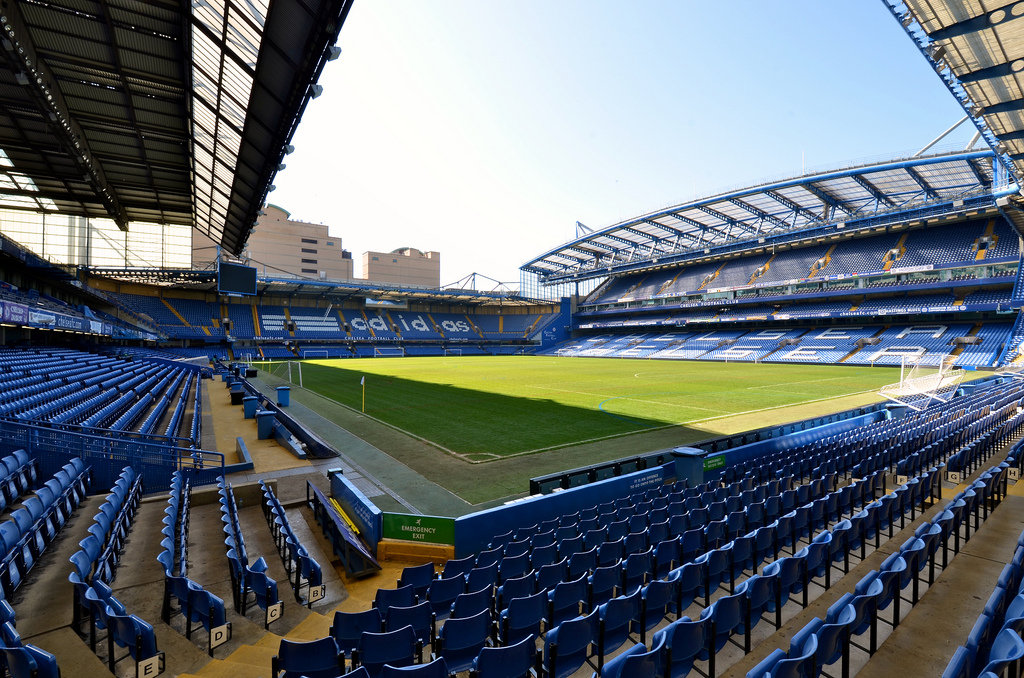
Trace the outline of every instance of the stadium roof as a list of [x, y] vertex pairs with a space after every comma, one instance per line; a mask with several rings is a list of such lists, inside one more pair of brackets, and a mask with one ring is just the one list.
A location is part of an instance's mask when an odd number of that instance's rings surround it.
[[883, 0], [979, 129], [991, 147], [999, 153], [1019, 185], [1024, 186], [1024, 5], [1019, 1], [980, 0]]
[[352, 0], [205, 0], [188, 3], [166, 0], [8, 0], [0, 6], [0, 207], [112, 219], [124, 230], [131, 221], [192, 225], [235, 255], [241, 251], [298, 122], [326, 60], [337, 54], [333, 47]]
[[662, 209], [587, 233], [524, 264], [521, 270], [538, 275], [544, 284], [592, 278], [635, 269], [638, 265], [681, 260], [732, 246], [815, 235], [825, 227], [853, 229], [908, 217], [912, 214], [939, 214], [982, 204], [991, 207], [999, 194], [1017, 191], [1005, 175], [999, 180], [994, 153], [985, 150], [912, 158], [810, 175], [725, 193]]
[[[522, 297], [513, 291], [504, 290], [486, 291], [460, 287], [430, 288], [368, 281], [308, 279], [297, 277], [257, 276], [257, 294], [298, 295], [342, 300], [350, 298], [371, 298], [379, 300], [402, 300], [409, 301], [478, 304], [533, 304], [550, 302]], [[211, 270], [138, 268], [89, 268], [88, 274], [123, 283], [141, 284], [209, 292], [217, 292], [217, 272]]]

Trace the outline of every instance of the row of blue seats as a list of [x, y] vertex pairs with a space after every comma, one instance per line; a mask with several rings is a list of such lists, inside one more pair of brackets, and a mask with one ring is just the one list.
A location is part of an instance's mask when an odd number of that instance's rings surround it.
[[[700, 592], [709, 598], [712, 591], [728, 579], [732, 593], [737, 575], [747, 570], [754, 571], [760, 561], [750, 554], [738, 562], [728, 556], [736, 546], [733, 542], [675, 570], [666, 577], [648, 582], [642, 577], [631, 584], [613, 575], [613, 584], [598, 597], [586, 592], [588, 586], [592, 589], [599, 574], [597, 569], [591, 577], [556, 584], [552, 590], [520, 590], [504, 592], [510, 599], [507, 606], [496, 619], [492, 635], [504, 645], [516, 644], [525, 636], [538, 636], [542, 624], [549, 629], [576, 616], [583, 600], [587, 610], [601, 612], [597, 621], [605, 620], [609, 605], [615, 610], [636, 608], [642, 621], [641, 640], [648, 629], [645, 622], [657, 623], [661, 617], [652, 612], [665, 596], [675, 610], [685, 610]], [[379, 608], [355, 614], [336, 613], [331, 633], [343, 653], [355, 649], [362, 632], [392, 631], [407, 624], [413, 628], [420, 643], [425, 644], [434, 638], [429, 601], [406, 607], [387, 606], [382, 614]], [[466, 606], [465, 615], [491, 614], [488, 606], [490, 590], [480, 592], [465, 594], [454, 606], [477, 597], [476, 606]], [[597, 641], [597, 656], [602, 657], [622, 644], [602, 632]], [[829, 551], [818, 545], [809, 546], [816, 558], [828, 557], [838, 545], [847, 546], [845, 538], [828, 539]], [[429, 565], [404, 570], [403, 580], [418, 579], [410, 571], [433, 566]], [[628, 559], [619, 566], [624, 570], [631, 566]], [[508, 580], [498, 591], [513, 584], [513, 580]], [[406, 585], [407, 595], [411, 595], [412, 585]], [[615, 596], [624, 592], [614, 604]], [[453, 609], [453, 615], [461, 612]], [[655, 598], [652, 609], [652, 594]]]
[[[933, 444], [939, 444], [944, 454], [961, 445], [966, 434], [964, 428], [985, 415], [984, 407], [999, 403], [1008, 396], [994, 387], [987, 387], [949, 404], [937, 403], [922, 412], [913, 412], [895, 421], [886, 420], [858, 427], [844, 433], [816, 440], [735, 464], [726, 471], [726, 478], [752, 473], [759, 478], [794, 473], [805, 475], [822, 463], [836, 465], [832, 470], [847, 471], [855, 475], [863, 475], [864, 469], [859, 467], [859, 458], [884, 451], [892, 458], [902, 457], [908, 452]], [[1013, 400], [1015, 396], [1011, 393], [1007, 399]]]
[[[162, 665], [162, 655], [157, 649], [155, 631], [150, 624], [136, 615], [129, 614], [122, 603], [115, 597], [109, 587], [115, 576], [117, 563], [140, 503], [143, 487], [142, 477], [130, 467], [126, 467], [115, 482], [108, 496], [97, 512], [89, 529], [89, 535], [80, 542], [80, 549], [69, 558], [73, 568], [68, 578], [73, 587], [73, 629], [80, 633], [83, 621], [88, 622], [88, 636], [93, 652], [97, 647], [97, 630], [107, 630], [107, 667], [113, 672], [118, 661], [131, 656], [137, 663], [154, 660], [156, 665]], [[128, 648], [128, 653], [120, 658], [116, 657], [115, 647]]]
[[[920, 526], [900, 548], [884, 560], [879, 569], [871, 572], [858, 583], [852, 593], [846, 594], [830, 607], [824, 619], [816, 618], [793, 636], [788, 651], [777, 649], [745, 675], [749, 678], [817, 678], [825, 667], [840, 661], [843, 675], [848, 675], [852, 638], [870, 631], [870, 639], [876, 638], [877, 621], [887, 621], [894, 629], [901, 621], [900, 602], [915, 606], [920, 596], [919, 588], [924, 569], [928, 567], [928, 584], [933, 584], [938, 552], [943, 551], [943, 568], [948, 564], [947, 555], [951, 538], [958, 551], [961, 525], [968, 523], [971, 514], [977, 522], [979, 515], [988, 515], [981, 509], [993, 502], [998, 503], [1005, 494], [1006, 463], [992, 469], [953, 498], [933, 520]], [[884, 620], [877, 613], [891, 605], [893, 609], [891, 620]], [[872, 641], [866, 650], [870, 656], [877, 648]], [[902, 592], [910, 587], [910, 598], [903, 598]]]
[[[705, 608], [698, 623], [679, 617], [700, 594], [707, 597], [727, 579], [725, 571], [708, 567], [708, 562], [720, 560], [706, 556], [674, 570], [664, 579], [656, 579], [585, 609], [589, 612], [580, 616], [582, 581], [559, 583], [553, 590], [511, 599], [510, 604], [492, 624], [491, 610], [485, 607], [471, 616], [449, 618], [434, 639], [432, 629], [417, 628], [412, 608], [390, 607], [382, 618], [377, 610], [351, 615], [336, 613], [329, 640], [317, 641], [325, 667], [339, 662], [332, 649], [342, 654], [351, 647], [354, 665], [363, 664], [369, 676], [387, 675], [382, 664], [413, 665], [427, 641], [432, 643], [432, 656], [445, 659], [444, 669], [452, 673], [473, 668], [475, 659], [492, 639], [497, 639], [508, 653], [505, 670], [514, 662], [520, 672], [534, 663], [530, 649], [541, 635], [544, 640], [542, 667], [546, 675], [569, 676], [589, 661], [601, 675], [615, 675], [616, 659], [603, 668], [604, 658], [637, 634], [641, 648], [648, 634], [673, 611], [678, 620], [655, 636], [653, 645], [660, 657], [671, 643], [676, 671], [670, 675], [685, 675], [698, 655], [709, 662], [709, 675], [714, 675], [714, 656], [734, 633], [744, 633], [749, 650], [749, 630], [765, 611], [775, 611], [782, 605], [781, 594], [785, 588], [787, 594], [798, 583], [781, 578], [795, 569], [786, 567], [750, 577], [727, 595]], [[808, 575], [828, 577], [822, 571], [834, 558], [833, 533], [825, 531], [789, 560], [805, 564], [799, 583], [806, 588]], [[503, 672], [499, 666], [493, 673], [478, 672], [481, 677], [524, 674]], [[445, 639], [453, 635], [458, 628], [457, 647], [445, 646]], [[848, 549], [858, 545], [841, 539], [834, 539]], [[293, 656], [292, 649], [282, 645], [281, 656]], [[290, 666], [279, 661], [273, 669], [286, 671]], [[513, 621], [520, 609], [526, 612], [519, 621]], [[640, 651], [634, 648], [626, 652], [630, 656]], [[307, 665], [298, 669], [304, 671], [314, 668]], [[718, 550], [724, 553], [732, 544]], [[633, 676], [632, 671], [618, 675]]]
[[7, 600], [0, 598], [0, 671], [12, 678], [59, 678], [60, 672], [55, 655], [33, 645], [25, 644], [16, 628], [16, 615], [14, 609]]
[[161, 546], [162, 550], [156, 559], [164, 568], [164, 589], [161, 613], [161, 619], [170, 626], [172, 614], [172, 598], [178, 601], [178, 612], [185, 618], [185, 637], [191, 640], [194, 624], [198, 624], [208, 632], [208, 655], [213, 656], [213, 648], [231, 638], [231, 624], [227, 621], [225, 606], [223, 600], [204, 589], [202, 585], [188, 578], [188, 534], [191, 494], [191, 482], [178, 470], [172, 475], [168, 504], [164, 511]]
[[1005, 566], [996, 582], [996, 586], [968, 636], [966, 644], [958, 647], [944, 671], [942, 678], [967, 678], [999, 676], [1008, 665], [1014, 665], [1013, 675], [1019, 675], [1019, 665], [1024, 656], [1024, 640], [1020, 639], [1024, 627], [1024, 536], [1021, 532], [1011, 561]]
[[[299, 540], [291, 526], [285, 511], [271, 487], [260, 480], [262, 495], [261, 503], [264, 515], [273, 534], [274, 540], [285, 567], [286, 572], [293, 587], [296, 601], [302, 604], [312, 605], [314, 597], [313, 591], [323, 586], [322, 569], [318, 562], [309, 555], [308, 551]], [[305, 600], [301, 594], [302, 588], [306, 588], [309, 594]], [[322, 589], [317, 592], [316, 598], [322, 597]]]
[[[59, 678], [59, 670], [56, 659], [53, 655], [33, 645], [24, 644], [15, 626], [16, 621], [14, 610], [6, 599], [0, 598], [0, 637], [3, 645], [0, 657], [0, 671], [4, 670], [14, 678]], [[17, 450], [1, 460], [6, 471], [5, 477], [0, 481], [5, 491], [0, 496], [0, 500], [6, 508], [5, 496], [9, 496], [8, 483], [16, 487], [15, 499], [36, 483], [36, 463], [34, 459], [30, 459], [24, 450]], [[39, 488], [44, 490], [43, 497], [50, 499], [50, 488]]]
[[11, 519], [0, 523], [0, 543], [2, 547], [0, 558], [0, 579], [5, 597], [10, 598], [76, 508], [86, 496], [86, 486], [90, 479], [89, 469], [80, 458], [74, 458], [59, 470], [17, 509], [10, 514]]
[[[713, 566], [712, 558], [681, 566], [669, 576], [677, 582], [676, 620], [654, 635], [649, 649], [642, 640], [607, 664], [599, 675], [607, 677], [622, 676], [637, 677], [686, 676], [692, 671], [697, 660], [706, 661], [705, 675], [715, 676], [715, 656], [729, 642], [734, 642], [747, 653], [751, 648], [751, 631], [767, 614], [772, 615], [775, 628], [781, 627], [781, 608], [792, 600], [792, 595], [802, 593], [802, 606], [808, 605], [808, 590], [813, 580], [824, 578], [823, 588], [830, 587], [830, 574], [835, 562], [844, 561], [843, 572], [848, 571], [850, 553], [860, 548], [863, 561], [865, 543], [873, 537], [877, 540], [887, 524], [877, 519], [882, 502], [876, 500], [859, 513], [814, 536], [806, 547], [763, 568], [761, 574], [756, 574], [756, 562], [751, 569], [755, 572], [727, 595], [711, 604], [709, 593], [722, 584], [726, 558], [720, 557], [718, 566]], [[690, 605], [704, 596], [704, 608], [696, 620], [682, 614]], [[742, 643], [732, 640], [733, 635], [743, 635]], [[939, 477], [936, 469], [931, 476]], [[928, 496], [920, 493], [922, 501]]]
[[249, 603], [249, 594], [252, 594], [257, 606], [267, 612], [264, 625], [268, 626], [272, 620], [270, 609], [281, 604], [276, 581], [267, 574], [268, 565], [262, 556], [253, 561], [250, 566], [238, 517], [237, 505], [232, 487], [221, 476], [218, 481], [218, 488], [221, 516], [225, 534], [225, 545], [231, 573], [232, 589], [235, 611], [242, 615], [246, 615]]
[[37, 468], [36, 461], [30, 458], [27, 452], [22, 449], [18, 449], [0, 459], [0, 512], [4, 511], [8, 506], [12, 505], [23, 495], [37, 485]]
[[[840, 533], [844, 536], [835, 540], [838, 545], [848, 541], [849, 533], [852, 530], [856, 536], [861, 528], [870, 529], [864, 526], [864, 521], [873, 518], [877, 518], [877, 524], [874, 528], [875, 537], [883, 529], [888, 527], [891, 535], [894, 513], [886, 507], [895, 507], [896, 503], [892, 501], [880, 502], [869, 511], [867, 516], [862, 516], [856, 521], [851, 521], [850, 525], [844, 525]], [[926, 483], [927, 491], [918, 492], [909, 488], [893, 496], [899, 498], [905, 497], [909, 498], [914, 497], [922, 502], [934, 493], [934, 484], [939, 478], [938, 469], [930, 471], [928, 482]], [[912, 501], [899, 500], [901, 522], [904, 509], [909, 508], [912, 512], [917, 503]], [[835, 549], [837, 545], [831, 545], [832, 540], [829, 538], [830, 548]], [[815, 547], [818, 552], [824, 551], [819, 547]], [[858, 538], [854, 536], [853, 543], [857, 542]], [[863, 550], [863, 541], [861, 537], [860, 542]], [[915, 483], [913, 487], [919, 486], [921, 483]]]
[[75, 569], [69, 577], [76, 586], [76, 602], [80, 605], [82, 600], [79, 589], [95, 579], [109, 584], [113, 580], [121, 552], [139, 506], [143, 489], [142, 478], [130, 467], [124, 467], [104, 503], [100, 506], [88, 531], [89, 535], [79, 542], [80, 549], [69, 558]]
[[985, 431], [950, 457], [947, 465], [950, 471], [968, 474], [972, 473], [982, 464], [985, 451], [992, 446], [1002, 443], [1017, 433], [1024, 419], [1024, 412], [1017, 412], [1017, 408], [1013, 406], [1006, 406], [1014, 408], [1008, 418]]

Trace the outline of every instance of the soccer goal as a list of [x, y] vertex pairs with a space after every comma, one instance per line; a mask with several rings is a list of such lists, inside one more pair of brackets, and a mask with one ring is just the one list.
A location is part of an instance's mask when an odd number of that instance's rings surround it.
[[306, 359], [312, 359], [319, 358], [326, 359], [330, 358], [328, 350], [324, 349], [304, 349], [302, 352], [302, 357]]
[[404, 347], [381, 347], [375, 346], [373, 356], [376, 357], [405, 357], [405, 351]]
[[926, 354], [921, 356], [905, 357], [901, 362], [901, 377], [899, 382], [885, 386], [879, 392], [883, 397], [918, 411], [922, 410], [934, 401], [947, 402], [955, 393], [965, 374], [962, 369], [955, 367], [956, 357], [948, 354], [944, 355]]
[[265, 372], [276, 377], [302, 387], [302, 363], [299, 361], [291, 360], [289, 361], [264, 361], [254, 364], [254, 366], [259, 365], [259, 368]]
[[444, 348], [444, 356], [463, 356], [462, 348]]

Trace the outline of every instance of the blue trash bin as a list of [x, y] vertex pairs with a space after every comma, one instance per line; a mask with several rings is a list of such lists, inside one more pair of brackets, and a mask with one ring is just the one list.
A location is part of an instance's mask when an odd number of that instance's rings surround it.
[[284, 386], [276, 387], [277, 397], [277, 404], [281, 407], [287, 407], [290, 402], [290, 387]]
[[257, 425], [257, 435], [258, 439], [267, 439], [272, 437], [273, 433], [273, 427], [275, 420], [275, 415], [273, 411], [265, 410], [258, 410], [255, 414]]
[[244, 418], [247, 419], [254, 419], [258, 406], [258, 399], [254, 396], [247, 396], [242, 399]]

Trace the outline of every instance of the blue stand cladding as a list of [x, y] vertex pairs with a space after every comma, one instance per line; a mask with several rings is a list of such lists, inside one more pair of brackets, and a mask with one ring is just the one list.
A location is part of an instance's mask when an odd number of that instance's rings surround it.
[[456, 558], [483, 550], [493, 537], [521, 526], [536, 524], [553, 516], [569, 513], [635, 492], [658, 486], [675, 479], [675, 462], [662, 466], [596, 482], [559, 492], [531, 497], [523, 501], [482, 511], [457, 518], [455, 522], [455, 540]]

